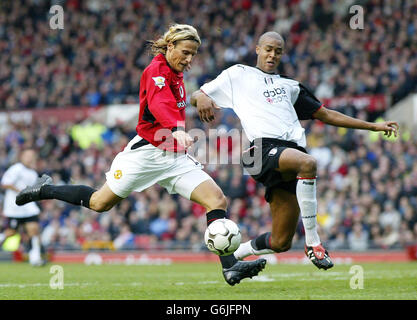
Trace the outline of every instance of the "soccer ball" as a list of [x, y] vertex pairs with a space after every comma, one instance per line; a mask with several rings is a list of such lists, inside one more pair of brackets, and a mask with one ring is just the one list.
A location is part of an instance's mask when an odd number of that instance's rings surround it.
[[204, 235], [205, 243], [208, 249], [212, 252], [220, 256], [227, 256], [231, 254], [239, 247], [241, 240], [241, 234], [239, 228], [236, 223], [231, 220], [223, 218], [225, 219], [218, 219], [211, 223], [207, 228]]

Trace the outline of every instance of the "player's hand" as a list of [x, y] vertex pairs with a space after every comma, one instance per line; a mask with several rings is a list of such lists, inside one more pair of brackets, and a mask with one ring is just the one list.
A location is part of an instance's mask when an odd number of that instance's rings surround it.
[[212, 100], [212, 99], [202, 92], [196, 99], [197, 109], [197, 111], [202, 122], [209, 122], [214, 120], [215, 119], [214, 114], [214, 110], [216, 109], [220, 109]]
[[387, 121], [385, 122], [375, 123], [375, 127], [373, 131], [384, 131], [384, 135], [390, 138], [393, 133], [396, 138], [398, 135], [399, 126], [397, 122], [393, 121]]
[[194, 142], [190, 135], [184, 131], [180, 130], [173, 132], [172, 135], [177, 141], [179, 145], [186, 149], [190, 147], [193, 143]]

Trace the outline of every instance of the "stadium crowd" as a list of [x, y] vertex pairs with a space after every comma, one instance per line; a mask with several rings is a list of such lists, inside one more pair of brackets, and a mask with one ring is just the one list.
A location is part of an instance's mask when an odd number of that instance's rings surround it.
[[[279, 71], [310, 86], [319, 98], [365, 94], [382, 94], [392, 97], [393, 104], [417, 89], [417, 6], [414, 1], [358, 1], [366, 9], [364, 30], [349, 30], [349, 8], [353, 1], [307, 0], [260, 1], [242, 0], [217, 2], [207, 1], [89, 0], [45, 1], [2, 1], [0, 8], [0, 108], [8, 111], [51, 107], [92, 106], [119, 103], [137, 103], [139, 79], [143, 69], [151, 59], [146, 50], [146, 40], [157, 35], [172, 21], [193, 24], [199, 30], [203, 43], [185, 80], [188, 94], [229, 65], [242, 62], [251, 65], [255, 63], [254, 40], [266, 30], [273, 29], [281, 33], [286, 40], [286, 51]], [[330, 250], [341, 249], [364, 250], [374, 248], [401, 248], [408, 244], [417, 242], [417, 142], [409, 135], [403, 135], [395, 142], [365, 132], [340, 129], [312, 121], [304, 123], [308, 134], [308, 149], [319, 161], [318, 184], [318, 218], [320, 237]], [[117, 249], [146, 248], [189, 248], [201, 251], [206, 223], [204, 209], [181, 197], [170, 195], [157, 185], [140, 194], [134, 193], [111, 210], [102, 214], [56, 201], [46, 200], [41, 203], [40, 221], [44, 246], [57, 249], [79, 249], [92, 242], [109, 243]], [[102, 137], [102, 144], [82, 148], [72, 134], [73, 123], [45, 119], [31, 124], [16, 123], [2, 137], [4, 143], [0, 144], [0, 176], [17, 158], [19, 150], [31, 146], [39, 152], [38, 172], [52, 175], [55, 184], [65, 183], [82, 184], [98, 187], [103, 184], [111, 161], [135, 133], [134, 128], [119, 124], [106, 130]], [[271, 229], [270, 208], [264, 199], [264, 188], [243, 172], [239, 164], [208, 164], [204, 168], [217, 182], [228, 198], [230, 218], [239, 222], [244, 241]], [[207, 133], [209, 128], [220, 128], [224, 132], [241, 127], [236, 117], [226, 110], [211, 125], [202, 125], [192, 107], [188, 107], [187, 128], [201, 128]], [[63, 30], [51, 30], [47, 21], [49, 8], [53, 4], [62, 4], [65, 11], [65, 26]], [[345, 105], [340, 111], [373, 120], [379, 115]], [[227, 136], [221, 136], [216, 142], [226, 143], [229, 153], [235, 155], [241, 151], [239, 145], [229, 143]], [[293, 244], [294, 248], [303, 246], [303, 228], [300, 220]], [[209, 153], [215, 152], [219, 146], [212, 142]], [[0, 217], [0, 227], [4, 225], [4, 218]]]
[[[156, 1], [151, 0], [52, 0], [18, 0], [0, 2], [0, 108], [7, 110], [85, 105], [94, 106], [102, 104], [138, 102], [138, 83], [141, 73], [152, 57], [147, 54], [147, 40], [154, 39], [172, 22], [183, 22], [197, 27], [203, 42], [190, 73], [186, 77], [186, 85], [190, 92], [231, 64], [240, 63], [255, 64], [255, 41], [264, 31], [273, 29], [281, 33], [286, 41], [286, 51], [281, 64], [281, 72], [306, 84], [315, 89], [318, 96], [325, 97], [370, 93], [375, 94], [382, 93], [392, 96], [394, 104], [417, 87], [417, 5], [414, 0], [393, 1], [389, 0], [348, 1], [342, 0], [294, 0], [264, 1], [244, 0], [216, 1], [198, 0], [189, 1], [177, 0]], [[63, 29], [51, 30], [49, 23], [49, 8], [54, 4], [61, 4], [64, 9], [65, 24]], [[349, 28], [351, 17], [348, 9], [354, 4], [362, 5], [364, 10], [364, 29], [358, 30]]]
[[[319, 168], [318, 177], [318, 224], [321, 238], [331, 250], [338, 249], [364, 250], [370, 248], [400, 248], [417, 241], [417, 143], [405, 134], [395, 142], [364, 132], [339, 129], [312, 121], [307, 123], [309, 152], [318, 159]], [[141, 193], [134, 193], [108, 212], [99, 214], [84, 208], [69, 205], [59, 201], [47, 200], [41, 202], [42, 210], [40, 217], [43, 245], [57, 249], [75, 249], [89, 243], [111, 243], [116, 248], [193, 248], [197, 250], [204, 248], [202, 237], [206, 227], [205, 211], [202, 207], [175, 195], [170, 195], [162, 188], [156, 185]], [[75, 124], [46, 120], [28, 125], [17, 124], [5, 136], [5, 144], [0, 147], [0, 175], [15, 160], [19, 150], [26, 147], [34, 147], [39, 153], [38, 172], [52, 175], [55, 184], [67, 183], [92, 185], [98, 187], [104, 183], [104, 174], [108, 169], [115, 154], [125, 146], [133, 132], [120, 124], [105, 131], [101, 149], [94, 144], [86, 149], [80, 148], [77, 141], [72, 138], [70, 130]], [[272, 228], [269, 207], [264, 198], [265, 190], [244, 172], [239, 164], [219, 164], [207, 162], [205, 169], [216, 181], [228, 198], [230, 218], [239, 222], [244, 241]], [[241, 152], [240, 143], [233, 143], [226, 133], [230, 130], [224, 124], [220, 124], [221, 132], [218, 139], [210, 141], [208, 153], [216, 154], [220, 147], [226, 148], [232, 160], [232, 155]], [[232, 128], [239, 128], [238, 119], [226, 114], [215, 121], [226, 123]], [[303, 227], [300, 221], [292, 247], [303, 247]], [[190, 117], [188, 125], [199, 125], [198, 117]], [[203, 162], [209, 158], [198, 159]]]

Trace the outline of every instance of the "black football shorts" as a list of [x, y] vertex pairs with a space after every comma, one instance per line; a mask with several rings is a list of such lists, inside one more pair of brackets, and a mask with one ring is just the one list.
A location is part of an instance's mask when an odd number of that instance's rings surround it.
[[275, 170], [279, 167], [279, 159], [282, 152], [287, 148], [294, 148], [305, 153], [308, 153], [304, 148], [297, 145], [296, 143], [272, 138], [260, 138], [251, 142], [250, 146], [242, 155], [242, 165], [246, 170], [256, 181], [261, 183], [266, 187], [265, 198], [267, 202], [271, 202], [272, 190], [277, 188], [285, 190], [294, 194], [296, 193], [297, 180], [283, 181], [281, 173]]
[[17, 230], [19, 227], [19, 226], [29, 222], [39, 222], [39, 215], [33, 215], [35, 216], [23, 217], [7, 217], [7, 227], [11, 229]]

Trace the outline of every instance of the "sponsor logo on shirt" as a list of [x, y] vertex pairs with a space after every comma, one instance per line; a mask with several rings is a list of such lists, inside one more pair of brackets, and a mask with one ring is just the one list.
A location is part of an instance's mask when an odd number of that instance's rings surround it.
[[177, 106], [178, 108], [182, 108], [186, 107], [186, 102], [183, 100], [179, 102], [177, 102]]
[[266, 101], [271, 104], [278, 103], [276, 102], [281, 102], [286, 99], [288, 99], [287, 94], [286, 96], [286, 91], [284, 87], [280, 87], [282, 88], [275, 88], [271, 90], [267, 90], [263, 92], [264, 97], [266, 97]]
[[283, 87], [281, 88], [275, 88], [272, 90], [267, 90], [263, 92], [264, 96], [268, 98], [271, 97], [273, 98], [274, 97], [278, 95], [285, 95], [286, 93], [285, 88]]
[[152, 77], [153, 81], [154, 79], [155, 85], [156, 87], [157, 85], [160, 89], [165, 86], [165, 78], [161, 76], [156, 76], [158, 77]]
[[[179, 101], [181, 102], [177, 102], [177, 106], [178, 108], [182, 108], [186, 107], [186, 102], [183, 100]], [[178, 86], [180, 87], [178, 88], [181, 99], [185, 98], [184, 97], [184, 90], [182, 86]]]

